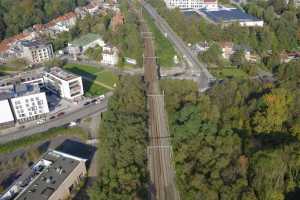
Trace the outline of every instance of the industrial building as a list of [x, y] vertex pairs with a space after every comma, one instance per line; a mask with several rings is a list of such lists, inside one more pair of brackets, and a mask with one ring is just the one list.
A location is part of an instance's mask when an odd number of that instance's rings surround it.
[[83, 180], [87, 173], [86, 168], [86, 160], [75, 156], [58, 151], [53, 150], [49, 150], [44, 156], [29, 169], [25, 171], [22, 175], [0, 198], [0, 200], [60, 200], [67, 199], [74, 191], [77, 185]]
[[219, 7], [219, 8], [210, 10], [206, 9], [195, 10], [195, 12], [202, 16], [203, 16], [209, 20], [214, 23], [221, 23], [225, 25], [227, 24], [238, 23], [242, 26], [251, 27], [263, 27], [264, 25], [264, 21], [248, 14], [241, 10], [236, 8]]
[[166, 5], [169, 9], [177, 8], [184, 9], [201, 9], [205, 8], [209, 9], [218, 7], [218, 1], [216, 0], [164, 0]]
[[71, 100], [75, 100], [81, 98], [84, 94], [82, 79], [81, 77], [65, 71], [60, 68], [56, 67], [50, 69], [50, 71], [44, 73], [44, 84], [46, 88], [56, 93], [62, 98], [63, 98]]

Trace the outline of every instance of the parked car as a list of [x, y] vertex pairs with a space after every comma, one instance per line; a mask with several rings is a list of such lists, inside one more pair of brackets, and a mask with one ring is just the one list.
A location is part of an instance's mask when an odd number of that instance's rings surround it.
[[100, 102], [101, 101], [105, 99], [105, 95], [100, 95], [99, 98]]
[[58, 117], [60, 117], [64, 115], [65, 113], [64, 112], [60, 112], [57, 116]]
[[84, 105], [85, 106], [89, 105], [91, 102], [85, 102]]
[[71, 127], [73, 127], [77, 125], [77, 123], [73, 121], [71, 122], [70, 122], [68, 126]]
[[50, 119], [51, 120], [57, 118], [55, 116], [51, 116]]
[[37, 124], [41, 124], [45, 123], [45, 119], [39, 119], [37, 122]]

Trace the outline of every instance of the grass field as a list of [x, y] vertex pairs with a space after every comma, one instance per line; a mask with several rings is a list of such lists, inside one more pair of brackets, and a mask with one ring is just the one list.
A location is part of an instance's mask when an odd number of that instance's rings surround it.
[[234, 68], [223, 68], [221, 69], [216, 69], [210, 70], [213, 74], [214, 75], [218, 78], [238, 78], [243, 79], [248, 78], [248, 76], [245, 72], [240, 69]]
[[110, 71], [106, 70], [102, 68], [97, 68], [92, 66], [86, 65], [72, 64], [68, 64], [64, 66], [65, 69], [75, 74], [82, 76], [86, 96], [97, 96], [107, 92], [113, 89], [115, 85], [118, 81], [118, 77], [113, 73]]
[[18, 149], [27, 147], [34, 144], [48, 140], [52, 139], [58, 136], [74, 136], [78, 137], [82, 139], [87, 139], [87, 135], [82, 129], [78, 128], [74, 127], [76, 128], [55, 128], [50, 130], [46, 132], [40, 133], [20, 139], [13, 141], [0, 145], [0, 154], [12, 152]]
[[159, 31], [154, 23], [153, 19], [146, 13], [148, 12], [144, 12], [144, 17], [147, 23], [150, 30], [153, 34], [155, 40], [156, 54], [159, 58], [158, 59], [158, 64], [162, 65], [160, 66], [163, 67], [172, 67], [174, 64], [173, 59], [176, 54], [176, 52], [174, 48], [167, 38]]

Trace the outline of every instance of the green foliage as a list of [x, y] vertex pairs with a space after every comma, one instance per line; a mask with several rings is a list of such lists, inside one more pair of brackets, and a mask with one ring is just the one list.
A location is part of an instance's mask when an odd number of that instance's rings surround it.
[[65, 13], [75, 9], [79, 5], [83, 5], [88, 2], [85, 0], [79, 0], [81, 1], [73, 0], [41, 0], [37, 1], [29, 0], [16, 0], [14, 1], [0, 0], [0, 39], [17, 34], [21, 32], [25, 29], [35, 24], [40, 23], [45, 23], [49, 21], [54, 18], [64, 14]]
[[74, 136], [79, 137], [85, 140], [87, 136], [83, 130], [79, 128], [55, 128], [43, 133], [40, 133], [30, 136], [20, 139], [9, 142], [1, 145], [0, 148], [0, 154], [12, 152], [20, 148], [24, 148], [36, 143], [46, 141], [44, 140], [49, 140], [58, 136]]
[[90, 200], [113, 199], [133, 199], [137, 198], [144, 199], [146, 195], [147, 188], [146, 187], [147, 180], [146, 165], [146, 139], [147, 135], [146, 128], [146, 120], [147, 118], [143, 84], [139, 78], [135, 77], [122, 77], [119, 86], [115, 91], [109, 102], [108, 111], [104, 114], [101, 125], [99, 137], [100, 139], [99, 150], [100, 155], [99, 168], [100, 172], [98, 181], [89, 191]]
[[[170, 133], [171, 131], [178, 187], [182, 197], [186, 199], [197, 199], [201, 198], [211, 200], [239, 199], [244, 200], [270, 200], [299, 199], [297, 191], [300, 186], [299, 175], [300, 170], [299, 141], [292, 135], [298, 136], [300, 118], [293, 120], [295, 116], [299, 117], [299, 87], [292, 96], [289, 89], [285, 87], [285, 81], [275, 87], [269, 84], [264, 84], [251, 81], [245, 81], [227, 80], [215, 86], [205, 94], [197, 96], [197, 88], [191, 87], [191, 82], [170, 80], [161, 82], [166, 95], [166, 104], [169, 115]], [[265, 119], [256, 119], [256, 125], [252, 124], [257, 112], [262, 112]], [[266, 127], [258, 131], [257, 126]]]
[[206, 63], [212, 63], [217, 65], [218, 66], [222, 66], [224, 64], [222, 56], [222, 52], [218, 44], [212, 44], [209, 49], [199, 56], [202, 61]]
[[94, 48], [91, 48], [87, 49], [84, 53], [88, 58], [92, 60], [101, 61], [102, 59], [102, 47], [98, 46]]

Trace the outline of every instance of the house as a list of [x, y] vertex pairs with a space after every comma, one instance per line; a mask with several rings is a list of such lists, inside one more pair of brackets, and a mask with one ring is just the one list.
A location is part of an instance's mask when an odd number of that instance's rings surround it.
[[99, 11], [99, 6], [98, 5], [94, 3], [91, 3], [86, 6], [82, 8], [89, 14], [92, 15], [92, 16], [97, 14]]
[[71, 31], [69, 30], [76, 25], [77, 17], [77, 15], [73, 12], [69, 12], [64, 15], [57, 18], [51, 21], [47, 24], [46, 23], [46, 28], [55, 32], [55, 34], [67, 31]]
[[70, 100], [75, 100], [80, 99], [83, 95], [84, 93], [82, 79], [81, 77], [65, 71], [60, 68], [56, 67], [54, 67], [50, 69], [50, 71], [44, 73], [43, 80], [44, 78], [44, 84], [46, 88], [56, 93], [62, 98], [64, 98]]
[[221, 44], [220, 42], [220, 46], [222, 53], [222, 57], [226, 59], [229, 59], [234, 52], [235, 52], [234, 45], [232, 42], [222, 42]]
[[101, 62], [102, 64], [111, 65], [116, 65], [118, 62], [118, 50], [117, 48], [110, 45], [105, 45], [103, 48], [102, 56], [102, 60]]
[[124, 21], [125, 19], [122, 13], [120, 12], [122, 11], [117, 11], [115, 15], [113, 17], [111, 21], [112, 30], [115, 32], [119, 26], [124, 24]]
[[197, 55], [200, 53], [207, 51], [209, 48], [210, 47], [208, 43], [206, 41], [204, 42], [200, 42], [193, 45], [192, 45], [191, 49], [194, 54]]
[[68, 199], [72, 193], [87, 174], [86, 165], [87, 160], [76, 156], [59, 151], [54, 150], [50, 150], [45, 153], [41, 159], [36, 162], [33, 166], [25, 171], [9, 188], [0, 198], [0, 200], [55, 200]]
[[68, 44], [68, 51], [70, 55], [75, 55], [73, 56], [79, 55], [83, 53], [89, 48], [93, 48], [97, 46], [97, 45], [101, 47], [105, 46], [105, 43], [100, 35], [91, 33], [89, 33], [73, 41]]

